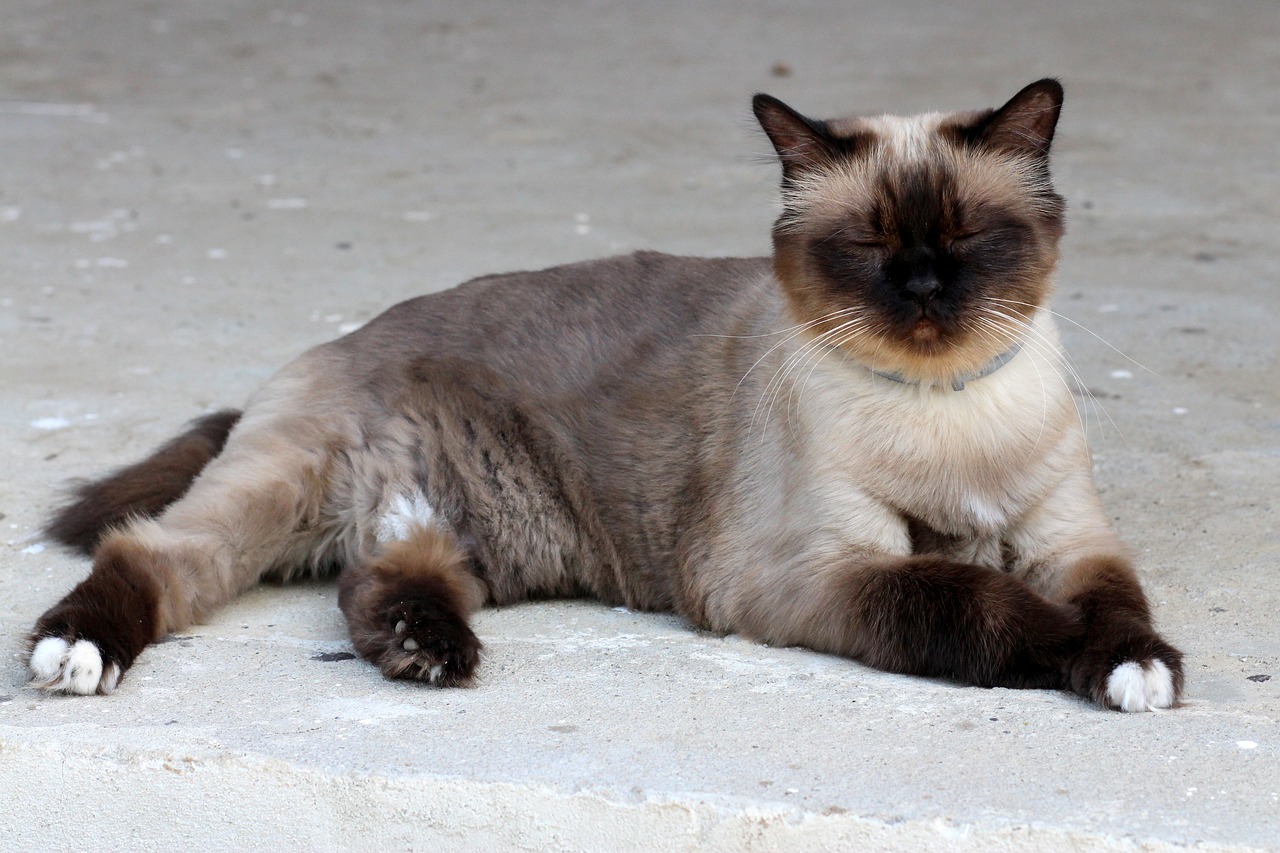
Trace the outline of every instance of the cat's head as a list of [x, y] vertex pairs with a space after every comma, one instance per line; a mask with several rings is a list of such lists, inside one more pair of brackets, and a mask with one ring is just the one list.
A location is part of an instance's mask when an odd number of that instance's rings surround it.
[[812, 121], [767, 94], [754, 97], [754, 112], [782, 160], [783, 213], [774, 227], [775, 270], [799, 323], [812, 323], [809, 333], [849, 352], [860, 364], [920, 381], [941, 383], [978, 370], [1022, 340], [1026, 323], [1048, 296], [1064, 223], [1064, 202], [1051, 185], [1047, 157], [1062, 103], [1062, 87], [1047, 78], [1027, 86], [1000, 109], [966, 113]]

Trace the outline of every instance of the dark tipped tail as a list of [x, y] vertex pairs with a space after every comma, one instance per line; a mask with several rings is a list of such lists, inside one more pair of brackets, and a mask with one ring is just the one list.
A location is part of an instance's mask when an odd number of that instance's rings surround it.
[[239, 410], [222, 410], [191, 421], [189, 429], [165, 444], [144, 460], [121, 469], [101, 479], [74, 488], [74, 500], [59, 510], [45, 528], [46, 535], [59, 542], [88, 554], [92, 552], [103, 533], [132, 517], [156, 515], [183, 495], [205, 466], [222, 451], [229, 434], [242, 414]]

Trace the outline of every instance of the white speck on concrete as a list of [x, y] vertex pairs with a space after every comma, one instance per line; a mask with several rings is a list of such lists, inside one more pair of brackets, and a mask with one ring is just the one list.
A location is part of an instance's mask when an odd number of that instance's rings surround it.
[[403, 215], [403, 220], [411, 222], [427, 222], [435, 219], [436, 214], [430, 211], [414, 210], [412, 211], [406, 211]]
[[160, 234], [156, 236], [154, 243], [161, 245], [171, 244], [173, 241], [172, 236], [168, 234]]
[[45, 417], [30, 422], [30, 426], [36, 429], [43, 430], [53, 430], [62, 429], [70, 425], [71, 422], [68, 419], [60, 417]]
[[1133, 375], [1132, 371], [1121, 369], [1110, 371], [1111, 378], [1120, 379], [1132, 379]]
[[0, 207], [0, 222], [16, 222], [21, 216], [22, 211], [20, 207], [11, 206]]
[[300, 197], [291, 197], [287, 198], [277, 198], [269, 199], [267, 203], [268, 208], [274, 210], [296, 210], [308, 207], [308, 199]]
[[99, 257], [95, 263], [98, 268], [109, 268], [122, 269], [129, 267], [129, 262], [125, 259], [113, 257]]
[[363, 326], [364, 322], [348, 322], [340, 324], [337, 328], [337, 331], [341, 334], [348, 334], [357, 330]]
[[1242, 750], [1249, 750], [1254, 749], [1258, 746], [1257, 742], [1245, 740], [1235, 742], [1237, 747]]
[[92, 104], [80, 103], [58, 103], [9, 101], [0, 104], [0, 115], [19, 115], [58, 118], [77, 118], [98, 123], [104, 123], [109, 119], [106, 114], [97, 111]]
[[46, 550], [46, 546], [42, 543], [36, 543], [21, 550], [21, 553], [26, 554], [33, 554], [32, 555], [41, 553]]
[[105, 220], [93, 220], [71, 222], [66, 228], [72, 233], [85, 235], [93, 242], [101, 242], [118, 236], [118, 228], [114, 221]]
[[244, 154], [243, 149], [236, 147], [228, 147], [224, 152], [225, 158], [232, 160], [238, 160], [243, 158]]
[[324, 322], [329, 323], [336, 323], [342, 321], [342, 314], [338, 313], [334, 313], [332, 314], [328, 314], [323, 317]]
[[1100, 313], [1114, 313], [1119, 310], [1119, 306], [1115, 304], [1106, 304], [1098, 306], [1097, 311]]
[[1177, 415], [1184, 415], [1188, 413], [1188, 409], [1184, 407], [1174, 407], [1172, 410], [1173, 413]]
[[207, 253], [207, 258], [216, 260], [225, 259], [227, 255], [227, 251], [222, 248], [210, 248]]

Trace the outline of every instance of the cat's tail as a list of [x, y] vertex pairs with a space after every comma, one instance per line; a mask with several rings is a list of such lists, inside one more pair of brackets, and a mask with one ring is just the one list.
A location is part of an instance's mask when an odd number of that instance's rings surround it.
[[239, 410], [227, 409], [203, 416], [192, 421], [188, 429], [159, 448], [146, 459], [118, 470], [103, 478], [78, 485], [74, 488], [72, 501], [57, 511], [44, 529], [45, 535], [61, 543], [90, 555], [104, 533], [133, 517], [154, 517], [183, 495], [207, 464], [221, 452], [232, 429], [242, 416]]

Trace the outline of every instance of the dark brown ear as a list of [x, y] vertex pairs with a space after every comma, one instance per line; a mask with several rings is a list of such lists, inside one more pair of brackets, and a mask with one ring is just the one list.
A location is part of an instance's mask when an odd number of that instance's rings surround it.
[[995, 149], [1042, 157], [1048, 154], [1063, 103], [1063, 88], [1056, 79], [1044, 78], [1025, 87], [1002, 107], [990, 114], [975, 127], [978, 139]]
[[805, 117], [774, 97], [764, 94], [756, 94], [752, 101], [754, 114], [771, 141], [782, 162], [784, 176], [790, 176], [797, 172], [831, 163], [839, 151], [839, 145], [827, 131], [824, 123]]

